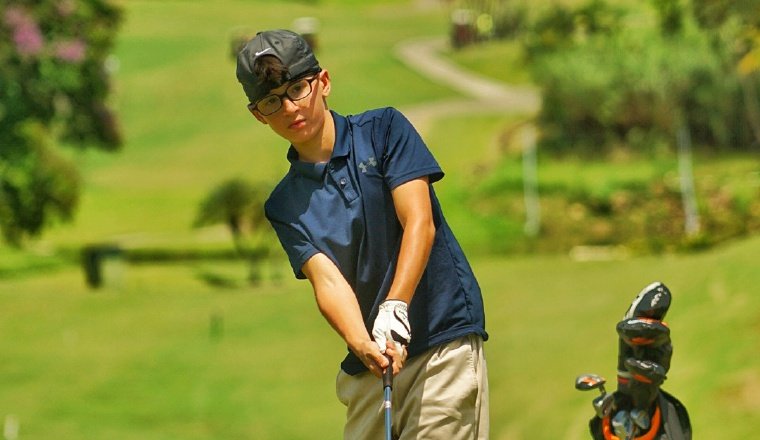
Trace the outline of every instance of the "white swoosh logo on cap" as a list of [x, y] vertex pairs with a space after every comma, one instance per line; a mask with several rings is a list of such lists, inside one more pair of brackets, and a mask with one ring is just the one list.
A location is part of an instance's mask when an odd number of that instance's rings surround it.
[[261, 51], [257, 52], [255, 52], [255, 57], [261, 56], [262, 55], [272, 50], [272, 48], [270, 47], [267, 48]]

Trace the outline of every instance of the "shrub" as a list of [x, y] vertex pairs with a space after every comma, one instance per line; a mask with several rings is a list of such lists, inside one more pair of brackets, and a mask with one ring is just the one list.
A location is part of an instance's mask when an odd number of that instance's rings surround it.
[[622, 28], [625, 15], [625, 9], [611, 6], [602, 0], [592, 0], [587, 3], [574, 8], [558, 4], [540, 11], [532, 17], [526, 19], [522, 17], [527, 23], [520, 39], [529, 57], [534, 58], [560, 50], [570, 48], [595, 36], [606, 36], [615, 34]]
[[543, 145], [557, 151], [596, 153], [601, 149], [623, 144], [641, 149], [636, 140], [643, 140], [646, 145], [652, 147], [671, 138], [681, 116], [688, 125], [695, 143], [713, 145], [743, 145], [750, 142], [750, 133], [736, 104], [741, 92], [738, 80], [726, 75], [721, 61], [709, 46], [710, 42], [703, 34], [692, 32], [664, 39], [656, 28], [643, 28], [603, 38], [593, 38], [583, 44], [541, 57], [536, 63], [534, 73], [544, 92], [544, 105], [539, 117], [544, 132]]

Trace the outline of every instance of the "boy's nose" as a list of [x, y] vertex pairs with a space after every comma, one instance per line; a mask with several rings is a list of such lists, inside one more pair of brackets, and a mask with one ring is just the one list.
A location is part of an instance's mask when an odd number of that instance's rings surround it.
[[283, 97], [285, 98], [282, 98], [282, 110], [285, 112], [291, 112], [297, 109], [298, 109], [298, 104], [287, 97]]

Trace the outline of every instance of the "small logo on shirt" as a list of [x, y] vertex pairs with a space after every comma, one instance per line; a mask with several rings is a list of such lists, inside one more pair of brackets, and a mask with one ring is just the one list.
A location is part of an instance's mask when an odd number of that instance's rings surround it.
[[364, 162], [360, 162], [358, 166], [360, 169], [362, 173], [366, 173], [367, 171], [370, 167], [375, 168], [377, 167], [377, 161], [375, 157], [373, 156], [374, 157], [370, 157]]

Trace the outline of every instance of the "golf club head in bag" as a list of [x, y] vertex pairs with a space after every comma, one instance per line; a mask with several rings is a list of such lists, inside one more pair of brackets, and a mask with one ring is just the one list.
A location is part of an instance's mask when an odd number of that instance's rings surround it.
[[609, 415], [612, 409], [614, 399], [612, 394], [608, 394], [604, 386], [606, 380], [601, 376], [594, 374], [585, 374], [577, 376], [575, 383], [575, 388], [580, 391], [586, 391], [598, 389], [601, 395], [596, 397], [592, 401], [592, 405], [597, 416], [601, 418]]
[[617, 390], [620, 395], [616, 397], [616, 405], [628, 411], [636, 409], [650, 412], [660, 386], [665, 381], [672, 355], [672, 348], [670, 336], [670, 329], [663, 320], [668, 312], [672, 299], [671, 291], [662, 282], [655, 282], [644, 288], [634, 299], [616, 328], [619, 338], [619, 346], [617, 370]]

